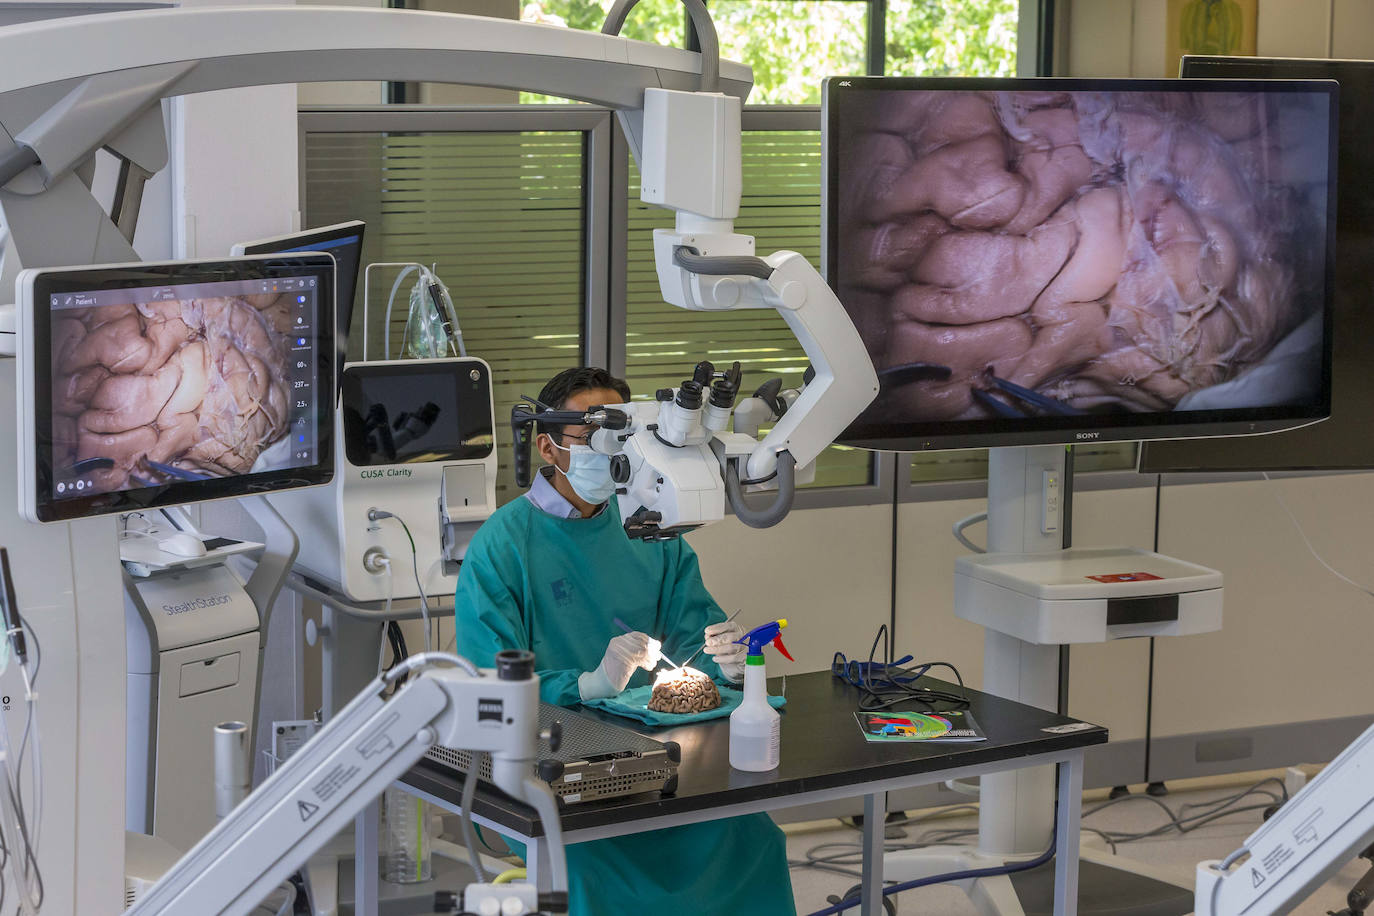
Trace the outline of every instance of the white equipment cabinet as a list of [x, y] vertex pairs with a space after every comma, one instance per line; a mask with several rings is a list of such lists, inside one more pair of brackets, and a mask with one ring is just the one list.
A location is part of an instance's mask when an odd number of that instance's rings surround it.
[[127, 635], [127, 715], [128, 719], [126, 829], [156, 836], [181, 849], [190, 849], [217, 821], [209, 777], [213, 773], [212, 730], [216, 724], [228, 721], [253, 722], [260, 637], [258, 612], [237, 576], [223, 564], [194, 569], [172, 569], [142, 580], [125, 575]]
[[[357, 603], [420, 597], [416, 576], [429, 596], [453, 594], [456, 569], [473, 534], [496, 507], [497, 452], [490, 366], [480, 358], [465, 358], [350, 362], [343, 371], [341, 404], [335, 412], [335, 471], [331, 485], [271, 494], [268, 499], [303, 536], [295, 568], [317, 582]], [[412, 571], [412, 546], [404, 528], [391, 519], [369, 520], [370, 508], [392, 513], [408, 525], [416, 550]], [[386, 407], [380, 426], [364, 413]], [[432, 407], [435, 416], [423, 415], [423, 406]], [[385, 447], [375, 439], [380, 434], [387, 436]], [[402, 418], [417, 424], [411, 430]]]

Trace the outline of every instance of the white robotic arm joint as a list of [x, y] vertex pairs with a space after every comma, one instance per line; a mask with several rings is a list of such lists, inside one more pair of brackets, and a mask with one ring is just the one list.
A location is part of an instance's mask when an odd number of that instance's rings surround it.
[[1197, 866], [1195, 909], [1197, 916], [1247, 916], [1251, 914], [1287, 912], [1310, 895], [1336, 871], [1374, 844], [1374, 727], [1368, 728], [1314, 779], [1279, 808], [1275, 814], [1247, 838], [1242, 848], [1225, 860], [1203, 862]]
[[741, 99], [714, 92], [693, 92], [648, 88], [644, 94], [643, 123], [643, 155], [641, 165], [641, 198], [646, 202], [674, 210], [690, 220], [693, 215], [708, 225], [714, 220], [732, 221], [738, 216], [742, 184]]
[[[538, 739], [539, 683], [532, 652], [498, 652], [495, 669], [478, 669], [462, 658], [435, 652], [413, 656], [365, 689], [160, 879], [130, 911], [131, 915], [198, 913], [246, 914], [409, 768], [434, 744], [492, 753], [492, 781], [504, 791], [536, 808], [549, 836], [554, 891], [566, 892], [566, 875], [557, 802], [547, 784], [534, 778]], [[385, 687], [400, 683], [388, 699]]]

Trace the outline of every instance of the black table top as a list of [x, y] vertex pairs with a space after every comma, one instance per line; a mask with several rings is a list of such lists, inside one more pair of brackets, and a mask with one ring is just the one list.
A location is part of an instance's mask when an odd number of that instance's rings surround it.
[[[787, 704], [781, 708], [781, 764], [768, 773], [733, 770], [728, 763], [729, 718], [673, 728], [652, 728], [636, 721], [585, 708], [578, 711], [662, 741], [676, 741], [682, 748], [678, 790], [672, 797], [655, 792], [566, 806], [562, 819], [563, 831], [571, 831], [866, 783], [1096, 745], [1107, 742], [1107, 730], [1097, 725], [1059, 734], [1044, 730], [1080, 721], [969, 689], [970, 711], [988, 740], [973, 743], [867, 742], [861, 733], [853, 712], [858, 711], [859, 691], [823, 671], [786, 677]], [[540, 837], [543, 831], [533, 810], [484, 782], [477, 791], [472, 813], [527, 836]], [[408, 772], [401, 782], [458, 807], [463, 779], [456, 771], [426, 759]], [[780, 693], [781, 679], [769, 679], [770, 694]], [[956, 686], [936, 682], [933, 686], [957, 690]]]

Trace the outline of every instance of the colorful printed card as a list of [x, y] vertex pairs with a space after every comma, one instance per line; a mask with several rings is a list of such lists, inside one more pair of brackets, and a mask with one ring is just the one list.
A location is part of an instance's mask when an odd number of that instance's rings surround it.
[[866, 712], [855, 713], [860, 728], [866, 740], [872, 742], [910, 742], [928, 741], [949, 743], [958, 742], [973, 742], [987, 740], [969, 712], [960, 710], [936, 713], [892, 712], [876, 713]]

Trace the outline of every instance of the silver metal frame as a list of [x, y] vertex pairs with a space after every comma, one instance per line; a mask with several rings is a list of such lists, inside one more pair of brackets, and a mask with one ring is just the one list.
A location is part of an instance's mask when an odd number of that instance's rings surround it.
[[[883, 879], [883, 817], [887, 793], [907, 788], [1050, 764], [1058, 764], [1055, 851], [1055, 916], [1075, 916], [1077, 909], [1080, 827], [1084, 748], [1078, 748], [922, 774], [891, 778], [697, 810], [680, 814], [648, 818], [563, 833], [563, 842], [568, 845], [706, 821], [861, 796], [865, 797], [865, 830], [863, 834], [863, 863], [862, 902], [858, 911], [866, 916], [882, 916], [881, 890]], [[476, 815], [472, 819], [487, 828], [526, 844], [529, 881], [542, 884], [541, 867], [546, 839], [518, 834], [488, 818]], [[427, 792], [400, 781], [400, 786], [410, 793], [456, 814], [461, 808]]]

